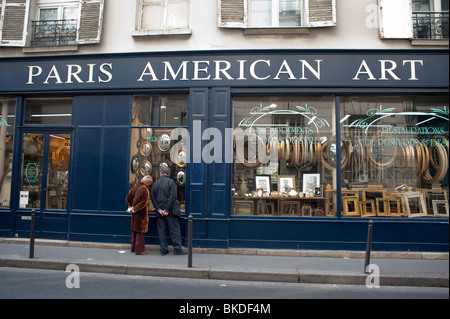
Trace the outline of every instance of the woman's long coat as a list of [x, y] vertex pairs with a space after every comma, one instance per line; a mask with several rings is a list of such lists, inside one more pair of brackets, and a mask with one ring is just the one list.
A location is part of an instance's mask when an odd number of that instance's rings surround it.
[[135, 232], [141, 233], [145, 233], [148, 231], [149, 215], [150, 193], [147, 187], [141, 182], [134, 186], [126, 198], [128, 204], [133, 207], [134, 211], [131, 216], [131, 230]]

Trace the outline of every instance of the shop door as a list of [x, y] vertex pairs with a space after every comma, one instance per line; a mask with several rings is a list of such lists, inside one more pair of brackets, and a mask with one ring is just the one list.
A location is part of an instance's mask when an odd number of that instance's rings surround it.
[[36, 237], [49, 238], [65, 238], [67, 235], [67, 217], [68, 205], [71, 133], [62, 131], [54, 132], [45, 132], [22, 132], [22, 150], [21, 175], [19, 209], [35, 209], [37, 213], [36, 226]]

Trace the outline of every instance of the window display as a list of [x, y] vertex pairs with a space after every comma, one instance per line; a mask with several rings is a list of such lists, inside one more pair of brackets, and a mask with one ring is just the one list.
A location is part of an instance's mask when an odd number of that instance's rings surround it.
[[[234, 143], [235, 160], [233, 170], [232, 215], [322, 216], [339, 217], [336, 197], [338, 187], [342, 195], [340, 217], [404, 217], [409, 218], [448, 217], [449, 167], [449, 112], [447, 96], [416, 96], [353, 96], [339, 97], [341, 114], [338, 125], [334, 117], [334, 97], [281, 96], [245, 97], [238, 96], [233, 98], [234, 129], [243, 128], [248, 136], [239, 148], [239, 142]], [[337, 180], [336, 169], [337, 165], [336, 158], [338, 144], [340, 148], [341, 180]], [[269, 155], [273, 150], [277, 150], [277, 161], [262, 161], [263, 157]], [[336, 127], [341, 124], [341, 142], [336, 144]]]
[[[447, 96], [354, 96], [340, 98], [341, 113], [342, 144], [349, 140], [349, 150], [351, 154], [347, 163], [342, 169], [342, 190], [354, 191], [354, 201], [356, 206], [360, 206], [359, 213], [354, 212], [354, 216], [367, 216], [368, 209], [372, 212], [371, 216], [396, 217], [440, 217], [434, 213], [433, 208], [442, 200], [448, 203], [449, 113]], [[367, 201], [371, 201], [372, 209], [367, 206]], [[344, 204], [344, 217], [346, 208]]]
[[0, 120], [0, 206], [5, 208], [10, 207], [11, 187], [12, 174], [13, 154], [15, 119], [15, 110], [16, 98], [0, 97], [0, 105], [1, 109]]
[[184, 212], [185, 202], [185, 188], [186, 174], [185, 170], [186, 160], [186, 152], [183, 147], [179, 148], [175, 163], [171, 161], [170, 150], [178, 141], [171, 141], [170, 134], [173, 128], [180, 127], [185, 127], [187, 122], [187, 114], [188, 96], [183, 94], [175, 95], [136, 95], [133, 99], [130, 162], [130, 188], [139, 182], [144, 175], [151, 175], [154, 182], [160, 177], [160, 168], [167, 167], [171, 170], [170, 177], [175, 180], [177, 187], [177, 199], [179, 200], [181, 211]]
[[[334, 111], [334, 97], [263, 96], [259, 97], [233, 97], [233, 110], [234, 130], [242, 129], [247, 136], [241, 146], [237, 141], [234, 146], [235, 158], [233, 170], [233, 191], [232, 215], [311, 216], [325, 216], [326, 202], [323, 191], [326, 187], [331, 188], [335, 179], [335, 173], [332, 168], [334, 164], [335, 149], [332, 143], [335, 134]], [[277, 151], [277, 156], [268, 158], [272, 151]]]

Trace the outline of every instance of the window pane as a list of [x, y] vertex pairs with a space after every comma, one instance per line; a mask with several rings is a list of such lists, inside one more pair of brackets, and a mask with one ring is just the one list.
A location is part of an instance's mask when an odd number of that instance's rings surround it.
[[155, 126], [159, 125], [159, 95], [144, 95], [142, 96], [134, 96], [133, 102], [132, 119], [132, 126]]
[[343, 216], [354, 216], [369, 217], [373, 216], [394, 217], [444, 217], [439, 212], [439, 205], [444, 201], [448, 202], [449, 180], [448, 170], [449, 166], [449, 141], [448, 96], [354, 96], [341, 99], [342, 143], [347, 143], [352, 147], [344, 149], [343, 160], [351, 153], [342, 170], [343, 186], [343, 193], [354, 189], [354, 203], [360, 211], [352, 211], [343, 203]]
[[20, 203], [19, 204], [21, 208], [40, 208], [41, 200], [41, 193], [42, 171], [43, 163], [44, 141], [44, 134], [34, 133], [24, 133], [23, 138], [23, 153], [21, 181]]
[[70, 144], [72, 135], [68, 134], [55, 133], [50, 135], [48, 163], [47, 196], [46, 209], [58, 209], [65, 210], [67, 206], [68, 183], [69, 177]]
[[[333, 127], [334, 101], [332, 97], [263, 96], [259, 97], [233, 97], [234, 128], [251, 129], [256, 136], [244, 137], [243, 143], [239, 143], [236, 134], [235, 153], [235, 165], [233, 165], [233, 202], [232, 215], [309, 216], [336, 216], [332, 204], [326, 194], [326, 190], [335, 187], [335, 172], [329, 158], [333, 151], [327, 149], [327, 155], [324, 160], [322, 151], [327, 142], [331, 145], [335, 131]], [[273, 150], [278, 152], [276, 158], [267, 158]]]
[[173, 0], [168, 2], [168, 6], [167, 27], [170, 28], [187, 28], [189, 24], [189, 2], [182, 0]]
[[141, 96], [135, 96], [133, 101], [132, 126], [154, 126], [171, 127], [186, 126], [188, 97], [187, 95], [143, 95]]
[[272, 26], [272, 0], [249, 0], [249, 13], [248, 22], [250, 27], [265, 27]]
[[143, 6], [143, 11], [142, 18], [141, 29], [148, 30], [161, 29], [162, 27], [164, 12], [162, 2], [161, 4], [155, 3], [150, 3], [152, 4], [147, 4]]
[[0, 114], [0, 207], [9, 207], [10, 203], [12, 171], [14, 138], [15, 116], [15, 110], [16, 98], [1, 98], [0, 100], [1, 113]]
[[71, 125], [72, 119], [72, 106], [73, 98], [31, 98], [27, 100], [25, 108], [25, 117], [24, 124], [49, 125]]
[[162, 127], [173, 126], [175, 127], [180, 126], [186, 126], [187, 120], [187, 106], [188, 102], [187, 95], [170, 95], [168, 96], [162, 96], [160, 110], [161, 108], [161, 117], [160, 122]]
[[58, 9], [56, 8], [51, 8], [49, 9], [41, 9], [40, 12], [40, 20], [48, 21], [49, 20], [58, 20]]
[[279, 26], [301, 26], [301, 0], [279, 0]]

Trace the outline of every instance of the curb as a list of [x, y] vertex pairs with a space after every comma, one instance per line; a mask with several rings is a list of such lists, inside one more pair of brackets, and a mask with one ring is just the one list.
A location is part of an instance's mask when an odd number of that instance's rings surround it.
[[[347, 273], [324, 272], [283, 270], [277, 271], [272, 271], [253, 269], [233, 269], [208, 267], [204, 268], [160, 267], [143, 267], [127, 265], [117, 265], [76, 263], [82, 272], [143, 276], [168, 277], [198, 279], [273, 282], [309, 284], [331, 284], [354, 285], [365, 285], [368, 275], [349, 272]], [[434, 287], [449, 288], [449, 278], [425, 277], [385, 276], [380, 276], [380, 285], [387, 286]], [[31, 260], [15, 259], [0, 259], [0, 267], [27, 268], [65, 271], [67, 266], [73, 262], [42, 260], [29, 259]]]
[[[222, 249], [216, 248], [193, 248], [193, 253], [216, 254], [249, 255], [266, 256], [297, 257], [318, 257], [341, 258], [365, 258], [365, 251], [325, 250], [304, 250], [274, 249], [235, 248]], [[382, 259], [387, 259], [391, 258], [398, 259], [414, 259], [437, 260], [449, 260], [449, 252], [423, 252], [401, 251], [371, 251], [371, 258]], [[42, 245], [70, 247], [89, 248], [122, 249], [129, 249], [129, 244], [107, 243], [68, 241], [64, 240], [35, 239], [35, 245]], [[17, 244], [29, 244], [29, 238], [0, 238], [0, 243]], [[146, 250], [151, 251], [159, 251], [159, 246], [155, 245], [146, 245]]]

